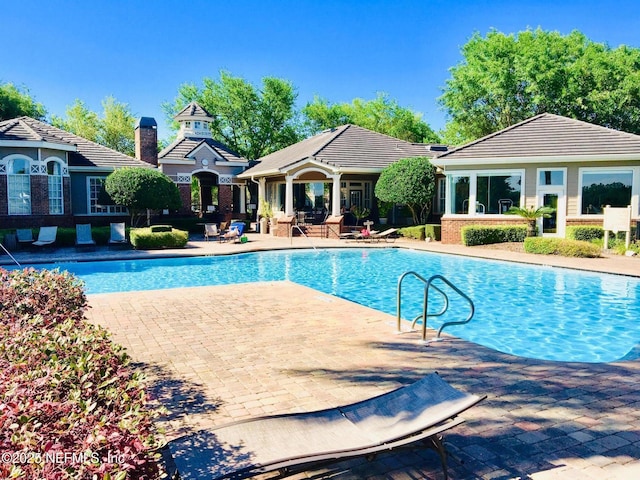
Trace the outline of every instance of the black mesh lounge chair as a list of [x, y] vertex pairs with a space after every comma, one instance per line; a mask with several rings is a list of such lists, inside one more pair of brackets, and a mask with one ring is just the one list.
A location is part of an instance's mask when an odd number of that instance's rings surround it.
[[446, 453], [440, 433], [463, 422], [456, 416], [485, 398], [458, 391], [434, 373], [415, 383], [371, 399], [345, 406], [320, 411], [255, 418], [226, 425], [179, 438], [169, 443], [181, 480], [200, 479], [244, 479], [263, 473], [279, 471], [281, 477], [295, 474], [326, 462], [338, 461], [354, 457], [367, 456], [420, 442], [437, 451], [440, 456], [445, 479], [447, 476]]

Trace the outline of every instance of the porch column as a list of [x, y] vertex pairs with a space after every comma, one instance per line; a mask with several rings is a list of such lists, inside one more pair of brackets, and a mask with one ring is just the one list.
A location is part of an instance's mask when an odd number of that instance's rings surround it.
[[241, 184], [236, 186], [239, 190], [239, 208], [238, 212], [241, 213], [246, 213], [246, 185], [244, 184]]
[[258, 179], [258, 214], [262, 214], [262, 203], [267, 201], [266, 196], [266, 177], [261, 177], [263, 178]]
[[293, 200], [293, 182], [294, 176], [285, 176], [286, 183], [285, 192], [285, 215], [290, 217], [294, 215]]
[[332, 210], [331, 215], [335, 217], [340, 216], [340, 188], [341, 174], [336, 174], [327, 176], [332, 179], [333, 183], [332, 196]]

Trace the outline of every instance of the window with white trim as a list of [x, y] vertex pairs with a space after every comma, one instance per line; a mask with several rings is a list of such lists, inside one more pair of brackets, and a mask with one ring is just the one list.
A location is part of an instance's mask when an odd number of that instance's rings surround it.
[[89, 213], [94, 214], [126, 214], [127, 211], [126, 207], [118, 205], [104, 205], [100, 203], [102, 190], [103, 190], [106, 177], [87, 177], [88, 187], [88, 193]]
[[48, 187], [49, 213], [52, 215], [64, 213], [63, 191], [63, 185], [62, 168], [59, 162], [55, 161], [47, 161]]
[[8, 161], [7, 178], [8, 204], [8, 215], [31, 215], [30, 162], [27, 158], [15, 158]]
[[631, 205], [632, 199], [633, 173], [633, 169], [597, 168], [585, 168], [580, 170], [580, 183], [581, 205], [580, 213], [583, 215], [601, 215], [605, 206], [618, 207], [623, 207]]
[[448, 207], [447, 212], [451, 214], [492, 214], [496, 215], [505, 213], [512, 206], [517, 207], [521, 205], [524, 170], [495, 170], [493, 171], [467, 171], [448, 176], [448, 185], [451, 198], [446, 202]]

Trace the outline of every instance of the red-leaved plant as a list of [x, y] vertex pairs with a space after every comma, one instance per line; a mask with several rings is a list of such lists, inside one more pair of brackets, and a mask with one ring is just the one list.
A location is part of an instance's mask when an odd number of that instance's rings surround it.
[[157, 478], [161, 475], [156, 449], [160, 446], [152, 422], [159, 412], [148, 407], [142, 375], [131, 368], [129, 358], [122, 348], [111, 341], [106, 331], [85, 321], [84, 314], [87, 304], [82, 283], [70, 274], [53, 271], [29, 269], [9, 271], [0, 268], [0, 457], [0, 478], [121, 480], [127, 478], [144, 480]]

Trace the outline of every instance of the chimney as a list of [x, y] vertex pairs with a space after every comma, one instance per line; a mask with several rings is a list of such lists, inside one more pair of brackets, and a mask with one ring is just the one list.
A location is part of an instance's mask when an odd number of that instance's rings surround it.
[[135, 154], [136, 158], [157, 167], [158, 163], [157, 138], [157, 124], [154, 118], [150, 117], [141, 117], [136, 124], [135, 129]]

